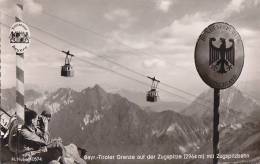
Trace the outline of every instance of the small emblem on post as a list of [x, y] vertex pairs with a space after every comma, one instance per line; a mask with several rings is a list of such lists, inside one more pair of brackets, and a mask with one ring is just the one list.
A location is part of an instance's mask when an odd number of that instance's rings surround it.
[[9, 38], [10, 38], [10, 42], [11, 46], [15, 49], [16, 53], [24, 53], [25, 49], [29, 47], [30, 41], [30, 32], [28, 27], [25, 23], [21, 22], [16, 22], [11, 26]]

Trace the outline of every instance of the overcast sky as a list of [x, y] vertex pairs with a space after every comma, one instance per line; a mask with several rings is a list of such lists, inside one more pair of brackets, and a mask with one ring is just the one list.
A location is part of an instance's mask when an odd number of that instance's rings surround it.
[[[52, 89], [60, 87], [70, 87], [78, 90], [98, 84], [110, 91], [124, 89], [143, 92], [149, 89], [149, 87], [130, 80], [89, 64], [81, 59], [88, 60], [146, 83], [151, 83], [146, 78], [130, 72], [119, 66], [97, 57], [97, 55], [105, 55], [107, 59], [120, 64], [144, 75], [154, 76], [163, 82], [196, 95], [208, 88], [201, 80], [195, 68], [194, 59], [194, 50], [197, 38], [204, 28], [215, 21], [224, 21], [234, 26], [242, 37], [245, 49], [245, 64], [241, 76], [235, 85], [243, 91], [260, 83], [259, 47], [260, 43], [260, 0], [185, 0], [26, 0], [24, 4], [24, 21], [29, 24], [60, 37], [73, 45], [59, 40], [30, 26], [31, 36], [61, 50], [69, 50], [77, 56], [72, 61], [75, 71], [75, 77], [71, 78], [60, 77], [60, 67], [64, 61], [64, 55], [34, 39], [25, 54], [25, 84], [44, 89]], [[10, 48], [8, 37], [9, 29], [2, 27], [2, 53], [3, 73], [2, 84], [5, 88], [15, 86], [15, 55], [14, 50]], [[0, 0], [1, 11], [11, 16], [15, 16], [15, 0]], [[2, 14], [2, 21], [9, 25], [13, 23], [15, 19]], [[161, 90], [161, 99], [176, 98]], [[184, 95], [180, 92], [161, 85], [160, 87], [177, 94]], [[69, 24], [49, 15], [54, 15], [77, 25]], [[86, 49], [90, 50], [92, 53], [87, 52]]]

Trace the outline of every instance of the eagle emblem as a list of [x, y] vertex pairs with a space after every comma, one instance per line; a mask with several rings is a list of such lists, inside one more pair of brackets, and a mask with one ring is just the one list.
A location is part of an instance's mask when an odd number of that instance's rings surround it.
[[222, 38], [220, 38], [221, 43], [219, 47], [217, 47], [212, 43], [217, 40], [215, 39], [217, 38], [210, 38], [209, 41], [209, 64], [210, 68], [214, 70], [216, 72], [223, 74], [231, 70], [235, 64], [235, 44], [233, 39], [231, 39], [227, 40], [231, 43], [231, 46], [227, 48], [226, 43], [226, 39]]

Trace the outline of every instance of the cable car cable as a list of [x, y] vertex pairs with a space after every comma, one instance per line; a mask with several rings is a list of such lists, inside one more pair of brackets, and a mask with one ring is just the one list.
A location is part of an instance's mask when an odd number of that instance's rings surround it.
[[[100, 65], [96, 64], [85, 59], [80, 57], [76, 57], [80, 59], [81, 59], [81, 60], [93, 65], [100, 68], [108, 70], [117, 74], [121, 76], [123, 76], [127, 78], [129, 78], [133, 80], [138, 81], [138, 82], [146, 85], [146, 86], [149, 85], [149, 84], [136, 79], [130, 77], [123, 74], [117, 72], [111, 69], [109, 69]], [[63, 51], [59, 49], [53, 46], [52, 46], [49, 44], [43, 41], [42, 41], [35, 37], [31, 37], [31, 38], [36, 40], [37, 41], [38, 41], [46, 46], [47, 46], [53, 49], [59, 51], [57, 52], [61, 52]], [[4, 25], [9, 28], [11, 27], [5, 24], [2, 25]], [[94, 55], [94, 54], [90, 52], [90, 53]]]
[[[81, 26], [65, 19], [57, 16], [48, 12], [47, 12], [43, 10], [43, 12], [44, 14], [59, 20], [66, 23], [74, 26], [84, 31], [90, 32], [98, 36], [103, 38], [104, 39], [115, 40], [109, 37], [104, 34], [99, 33], [89, 28]], [[186, 94], [193, 97], [197, 97], [197, 96], [186, 91], [173, 86], [167, 84], [163, 82], [161, 82], [161, 85], [164, 85], [173, 89], [177, 90]], [[140, 50], [127, 45], [122, 42], [121, 42], [117, 40], [114, 41], [116, 41], [122, 45], [128, 48], [139, 51], [140, 53], [145, 54], [151, 56], [151, 54], [149, 54], [143, 51], [140, 51]], [[145, 75], [140, 73], [133, 70], [129, 68], [124, 66], [124, 68], [132, 72], [141, 76], [147, 76]]]
[[[116, 74], [123, 77], [139, 83], [146, 86], [149, 85], [151, 84], [149, 84], [144, 82], [131, 77], [124, 74], [120, 73], [108, 68], [97, 64], [89, 61], [83, 58], [79, 57], [76, 58], [80, 59], [82, 59], [78, 61], [83, 61], [95, 66], [104, 70], [106, 70]], [[193, 101], [183, 96], [181, 96], [177, 94], [171, 92], [167, 90], [160, 88], [160, 90], [161, 90], [176, 97], [178, 97], [185, 100], [191, 101]], [[199, 105], [201, 105], [207, 108], [208, 109], [212, 108], [211, 107], [204, 105], [206, 104], [195, 102]], [[46, 43], [45, 45], [47, 45]]]
[[[81, 49], [86, 51], [100, 58], [102, 58], [109, 62], [121, 67], [131, 72], [141, 76], [144, 77], [146, 77], [147, 76], [143, 74], [129, 68], [125, 66], [111, 60], [106, 57], [98, 55], [94, 52], [91, 50], [86, 48], [80, 47], [77, 45], [57, 36], [51, 33], [41, 29], [38, 27], [28, 24], [30, 26], [44, 33], [46, 33], [51, 36], [61, 41], [73, 46], [73, 47]], [[184, 90], [173, 86], [163, 82], [160, 84], [170, 88], [177, 90], [195, 98], [197, 98], [197, 96]], [[208, 103], [212, 103], [211, 101], [199, 98], [201, 99], [201, 101]], [[15, 18], [5, 13], [2, 13], [8, 17]], [[68, 22], [67, 23], [71, 22], [64, 19], [61, 20]], [[75, 27], [76, 26], [80, 27], [82, 26], [77, 25], [73, 23]], [[58, 20], [59, 17], [56, 16]], [[94, 33], [98, 34], [97, 32]], [[99, 35], [102, 36], [102, 34]]]
[[[111, 69], [109, 69], [105, 67], [99, 65], [84, 59], [80, 57], [76, 57], [90, 64], [100, 68], [103, 69], [107, 70], [116, 74], [120, 76], [122, 76], [128, 79], [133, 80], [146, 86], [150, 84], [146, 83], [145, 83], [139, 80], [133, 78], [129, 76], [127, 76], [124, 74], [119, 73]], [[173, 95], [182, 99], [188, 100], [189, 101], [193, 101], [183, 96], [181, 96], [177, 94], [171, 92], [167, 90], [160, 88], [160, 90], [161, 90], [168, 93], [169, 94]], [[34, 37], [33, 39], [37, 39], [37, 41], [38, 41], [60, 52], [62, 51], [58, 49], [42, 41], [41, 41], [38, 39]], [[165, 85], [169, 87], [172, 87], [177, 90], [182, 91], [181, 89], [174, 87], [162, 82], [159, 83], [163, 83], [161, 84]], [[195, 102], [199, 105], [201, 105], [207, 108], [207, 109], [211, 109], [212, 108], [202, 103]], [[187, 94], [189, 94], [191, 96], [198, 98], [197, 96], [185, 91], [183, 91]], [[198, 99], [202, 101], [203, 102], [205, 102], [205, 101], [200, 98]], [[223, 106], [222, 104], [222, 106], [227, 108], [228, 110], [229, 106]], [[208, 103], [212, 103], [212, 102], [208, 100], [209, 101], [206, 101]], [[92, 52], [91, 54], [93, 54]]]
[[[32, 26], [30, 27], [37, 29], [42, 32], [52, 36], [53, 37], [59, 40], [75, 47], [78, 48], [83, 49], [79, 47], [78, 46], [73, 44], [74, 43], [70, 43], [63, 39], [51, 33], [45, 31], [37, 27], [30, 25], [28, 26]], [[183, 98], [186, 100], [193, 101], [187, 98], [185, 98], [184, 97], [173, 93], [173, 94], [174, 95], [183, 99]], [[90, 53], [96, 56], [98, 56], [93, 52], [87, 51]], [[171, 92], [164, 90], [165, 91], [168, 93], [172, 93], [173, 92]], [[139, 74], [146, 77], [146, 76], [142, 74], [137, 72]], [[201, 105], [205, 106], [205, 104], [199, 103]], [[50, 45], [46, 43], [46, 42], [43, 44], [48, 45]], [[206, 106], [207, 108], [211, 108], [212, 107]], [[43, 41], [39, 41], [42, 43], [43, 43]], [[57, 48], [53, 48], [56, 50], [57, 50]], [[130, 72], [131, 69], [128, 68]], [[48, 46], [52, 48], [54, 47]], [[124, 76], [127, 76], [125, 75], [121, 74]], [[206, 100], [202, 100], [203, 102]], [[61, 52], [61, 50], [58, 51]], [[10, 15], [9, 17], [11, 17]], [[8, 27], [10, 27], [9, 25]], [[37, 40], [39, 40], [38, 38]], [[136, 72], [135, 70], [134, 72]], [[34, 38], [35, 40], [35, 37]]]
[[[96, 57], [104, 59], [109, 62], [125, 69], [128, 70], [128, 71], [143, 77], [145, 77], [147, 76], [143, 74], [129, 68], [123, 65], [118, 63], [111, 60], [106, 57], [98, 55], [93, 51], [89, 49], [82, 47], [79, 46], [79, 45], [69, 42], [66, 40], [56, 35], [54, 35], [54, 34], [47, 31], [41, 29], [41, 28], [34, 26], [30, 24], [27, 25], [35, 29], [44, 33], [46, 33], [51, 36], [65, 43], [73, 46], [73, 47], [81, 49], [86, 51], [96, 56]], [[197, 96], [183, 90], [173, 86], [167, 84], [162, 82], [161, 84], [184, 93], [185, 94], [189, 94], [187, 95], [192, 96], [196, 98], [197, 98]], [[8, 17], [15, 18], [9, 15], [4, 13], [4, 15], [7, 15]], [[200, 101], [204, 101], [206, 100], [202, 100]]]
[[101, 56], [96, 54], [96, 52], [94, 52], [94, 51], [84, 47], [82, 47], [78, 45], [68, 41], [58, 36], [46, 31], [41, 29], [38, 27], [28, 24], [28, 26], [29, 26], [40, 31], [44, 33], [46, 33], [51, 36], [61, 41], [67, 43], [65, 44], [71, 45], [76, 48], [79, 48], [80, 49], [88, 52], [99, 58], [101, 58], [113, 64], [123, 68], [129, 71], [130, 72], [137, 74], [141, 76], [144, 76], [145, 78], [145, 75], [131, 69], [123, 65], [113, 61], [109, 59], [108, 59], [106, 55]]
[[56, 19], [67, 24], [69, 24], [77, 28], [82, 30], [83, 31], [94, 34], [95, 35], [99, 37], [103, 40], [107, 40], [114, 41], [127, 48], [130, 49], [135, 50], [133, 51], [129, 51], [132, 52], [132, 55], [139, 56], [141, 56], [135, 53], [137, 53], [146, 54], [144, 55], [157, 57], [159, 56], [148, 54], [147, 52], [141, 51], [141, 50], [130, 46], [116, 39], [110, 37], [106, 35], [99, 32], [97, 32], [93, 30], [90, 28], [84, 27], [63, 18], [50, 13], [51, 12], [47, 12], [43, 10], [42, 12], [43, 14]]
[[[145, 77], [147, 76], [143, 74], [133, 70], [123, 65], [118, 63], [111, 60], [106, 57], [97, 55], [96, 53], [89, 49], [81, 47], [73, 43], [69, 42], [68, 41], [53, 34], [49, 32], [47, 32], [44, 30], [40, 29], [40, 28], [35, 26], [29, 25], [30, 26], [33, 28], [34, 28], [42, 32], [46, 33], [59, 40], [73, 46], [73, 47], [81, 49], [86, 51], [100, 58], [102, 58], [109, 62], [125, 69], [128, 70], [128, 71], [143, 77]], [[171, 88], [175, 89], [186, 94], [188, 93], [188, 95], [192, 96], [196, 98], [198, 96], [194, 95], [193, 95], [181, 89], [171, 86]], [[166, 85], [166, 83], [163, 83], [161, 84], [169, 87], [171, 85]]]
[[[122, 76], [128, 79], [130, 79], [142, 84], [146, 86], [150, 84], [146, 83], [145, 83], [141, 81], [125, 75], [126, 74], [122, 74], [115, 71], [111, 69], [109, 69], [107, 68], [94, 63], [82, 58], [78, 57], [76, 58], [80, 58], [80, 59], [85, 61], [90, 64], [94, 65], [102, 69], [104, 69], [117, 74], [120, 76]], [[63, 50], [59, 50], [59, 49], [52, 46], [49, 45], [51, 44], [49, 44], [38, 39], [39, 38], [32, 37], [32, 38], [49, 47], [60, 52]], [[161, 89], [159, 90], [161, 90], [168, 93], [169, 94], [173, 95], [182, 99], [188, 100], [189, 101], [193, 101], [183, 96], [181, 96], [177, 94], [171, 92], [167, 90]], [[204, 105], [206, 104], [199, 103], [199, 104], [204, 106], [208, 108], [210, 107], [206, 106]], [[6, 26], [10, 28], [10, 26], [6, 25]], [[45, 32], [42, 30], [41, 30], [41, 31]]]
[[[145, 83], [141, 81], [130, 77], [123, 74], [117, 72], [111, 69], [105, 68], [107, 67], [101, 66], [99, 65], [82, 58], [81, 57], [82, 61], [84, 61], [95, 66], [100, 68], [114, 73], [118, 75], [128, 79], [133, 80], [146, 86], [150, 84]], [[39, 38], [31, 37], [34, 39], [38, 41], [46, 46], [47, 46], [53, 49], [59, 51], [57, 52], [61, 52], [61, 50], [58, 50], [60, 49], [54, 47], [49, 44], [38, 39]], [[168, 93], [169, 94], [176, 96], [182, 99], [189, 100], [187, 101], [191, 101], [193, 100], [191, 100], [187, 98], [171, 92], [167, 90], [160, 88], [160, 90], [161, 90]], [[208, 109], [206, 110], [213, 108], [210, 106], [208, 106], [199, 102], [193, 101], [194, 103], [195, 103], [202, 106], [206, 109]], [[5, 25], [5, 26], [10, 28], [10, 26], [8, 26], [8, 25], [1, 23], [4, 25]]]
[[[103, 38], [104, 39], [114, 40], [115, 39], [113, 39], [109, 37], [104, 34], [99, 33], [89, 28], [81, 26], [77, 24], [60, 17], [59, 17], [55, 15], [50, 13], [43, 10], [43, 13], [48, 16], [51, 17], [52, 17], [66, 23], [74, 26], [84, 31], [90, 32], [98, 36]], [[161, 85], [165, 85], [165, 86], [179, 91], [184, 93], [188, 95], [196, 98], [197, 96], [184, 90], [178, 88], [170, 85], [166, 83], [162, 82], [161, 81]], [[150, 56], [152, 55], [145, 52], [127, 45], [122, 42], [116, 40], [114, 41], [116, 41], [122, 45], [128, 48], [139, 51], [140, 52], [143, 54], [145, 54]], [[132, 72], [141, 76], [145, 76], [144, 74], [140, 74], [140, 73], [133, 70], [129, 68], [124, 66], [124, 68]], [[202, 100], [205, 101], [208, 103], [212, 103], [207, 100]]]

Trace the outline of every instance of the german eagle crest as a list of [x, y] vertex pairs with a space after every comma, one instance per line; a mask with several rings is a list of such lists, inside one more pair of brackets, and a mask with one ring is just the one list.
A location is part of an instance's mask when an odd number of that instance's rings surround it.
[[211, 69], [212, 69], [216, 72], [223, 74], [231, 70], [235, 64], [235, 44], [233, 39], [231, 39], [227, 40], [231, 43], [231, 46], [227, 47], [226, 43], [226, 39], [222, 38], [220, 38], [221, 43], [219, 47], [217, 47], [212, 43], [217, 40], [215, 39], [217, 38], [209, 38], [209, 65]]

